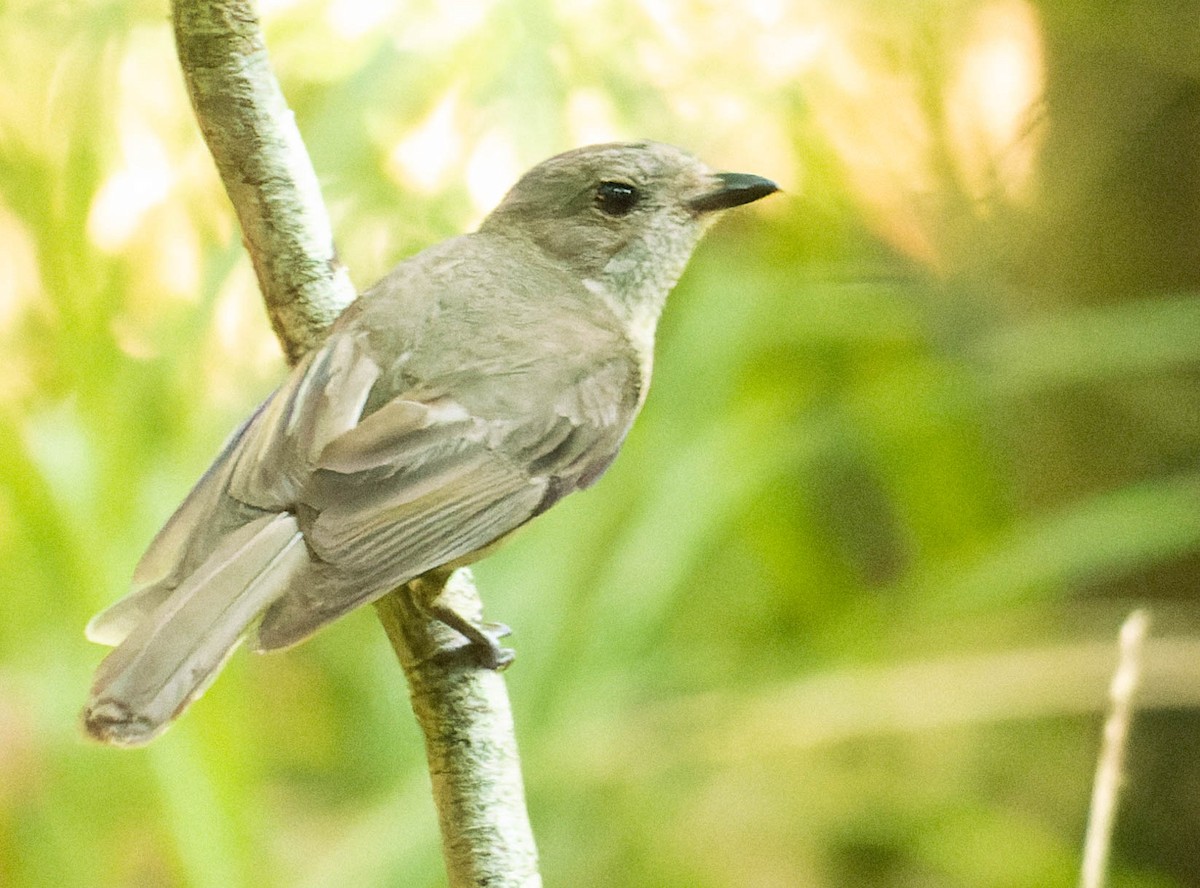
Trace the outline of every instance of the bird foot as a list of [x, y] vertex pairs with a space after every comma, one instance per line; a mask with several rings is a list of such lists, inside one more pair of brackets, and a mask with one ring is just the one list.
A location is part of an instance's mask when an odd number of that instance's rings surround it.
[[439, 620], [465, 637], [469, 642], [466, 647], [456, 646], [444, 650], [442, 654], [470, 653], [482, 667], [496, 671], [502, 671], [515, 660], [515, 651], [499, 644], [499, 639], [511, 634], [511, 629], [504, 624], [476, 622], [452, 607], [436, 599], [428, 608], [430, 615]]
[[495, 671], [502, 671], [515, 660], [515, 652], [499, 643], [500, 639], [512, 634], [512, 629], [503, 623], [483, 622], [479, 615], [479, 600], [468, 569], [462, 568], [446, 575], [427, 575], [409, 583], [415, 594], [414, 599], [425, 612], [466, 638], [468, 645], [449, 643], [436, 653], [437, 657], [469, 655], [480, 665]]

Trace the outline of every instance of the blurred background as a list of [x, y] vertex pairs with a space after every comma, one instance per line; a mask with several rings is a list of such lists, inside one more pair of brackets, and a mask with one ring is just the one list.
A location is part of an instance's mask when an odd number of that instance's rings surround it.
[[[516, 0], [473, 3], [269, 0], [261, 5], [274, 62], [321, 176], [343, 259], [362, 288], [417, 249], [475, 225], [524, 168], [555, 152], [596, 140], [651, 137], [688, 147], [717, 167], [772, 176], [788, 193], [733, 214], [702, 245], [663, 318], [654, 390], [621, 458], [597, 488], [567, 500], [476, 570], [490, 618], [512, 624], [519, 658], [508, 678], [548, 886], [1049, 886], [1075, 883], [1118, 625], [1135, 605], [1154, 616], [1115, 843], [1112, 886], [1200, 886], [1200, 175], [1200, 5], [1172, 0], [1119, 4], [1014, 0], [740, 0]], [[233, 217], [192, 118], [175, 62], [165, 2], [11, 0], [0, 5], [0, 576], [0, 884], [7, 886], [436, 886], [445, 883], [423, 755], [400, 671], [370, 608], [282, 656], [237, 655], [204, 700], [149, 749], [121, 752], [84, 743], [75, 721], [101, 650], [82, 638], [87, 617], [124, 593], [136, 558], [235, 425], [284, 374]]]

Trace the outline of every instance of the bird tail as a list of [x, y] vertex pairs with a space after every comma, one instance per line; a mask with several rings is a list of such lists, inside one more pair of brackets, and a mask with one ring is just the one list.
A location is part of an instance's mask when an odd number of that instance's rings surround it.
[[260, 516], [225, 536], [206, 559], [174, 588], [148, 597], [162, 600], [131, 628], [120, 643], [99, 666], [83, 716], [84, 728], [94, 739], [116, 745], [135, 746], [150, 741], [207, 689], [252, 623], [311, 561], [295, 517], [287, 512]]

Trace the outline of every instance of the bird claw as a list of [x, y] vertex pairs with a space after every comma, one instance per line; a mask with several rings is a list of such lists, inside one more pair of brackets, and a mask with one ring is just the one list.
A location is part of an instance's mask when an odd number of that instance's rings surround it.
[[507, 624], [499, 622], [483, 622], [481, 625], [482, 630], [493, 638], [498, 639], [513, 635], [513, 630]]
[[501, 626], [506, 631], [502, 634], [494, 634], [484, 631], [488, 640], [486, 644], [473, 640], [468, 648], [475, 653], [482, 667], [498, 672], [503, 671], [515, 660], [515, 653], [512, 649], [500, 645], [496, 639], [511, 632], [507, 627]]
[[475, 636], [461, 631], [457, 625], [452, 627], [466, 638], [466, 642], [451, 642], [440, 648], [432, 659], [448, 662], [456, 660], [461, 661], [465, 660], [486, 669], [499, 672], [504, 671], [515, 659], [515, 653], [512, 649], [500, 645], [497, 639], [508, 632], [500, 634], [482, 630]]
[[437, 657], [468, 655], [482, 667], [495, 671], [503, 671], [515, 660], [515, 651], [498, 643], [500, 639], [512, 634], [511, 628], [503, 623], [493, 622], [484, 622], [465, 613], [454, 605], [454, 596], [446, 594], [447, 586], [443, 585], [440, 592], [430, 600], [421, 603], [428, 614], [466, 638], [467, 644], [449, 644], [438, 653]]
[[475, 652], [481, 665], [494, 671], [503, 671], [515, 660], [515, 651], [499, 644], [499, 639], [512, 635], [512, 630], [507, 624], [496, 622], [484, 622], [479, 625], [480, 638], [471, 638], [469, 648]]

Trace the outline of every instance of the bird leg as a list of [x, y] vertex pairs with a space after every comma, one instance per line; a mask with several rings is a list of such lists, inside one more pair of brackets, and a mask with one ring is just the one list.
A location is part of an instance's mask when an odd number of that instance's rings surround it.
[[[486, 669], [504, 670], [516, 657], [513, 651], [500, 645], [499, 639], [511, 634], [511, 629], [504, 624], [482, 622], [471, 574], [468, 568], [449, 569], [439, 568], [409, 582], [408, 586], [412, 593], [412, 599], [420, 610], [464, 636], [470, 643], [466, 646]], [[434, 656], [440, 656], [463, 650], [463, 646], [451, 642], [438, 650]]]

